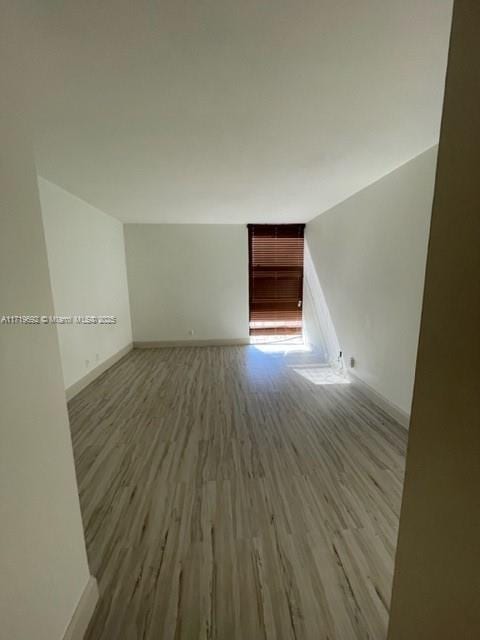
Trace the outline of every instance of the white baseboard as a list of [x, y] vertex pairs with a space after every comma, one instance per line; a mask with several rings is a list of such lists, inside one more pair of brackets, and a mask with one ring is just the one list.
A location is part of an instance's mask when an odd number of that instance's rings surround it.
[[370, 400], [377, 405], [401, 425], [407, 429], [409, 429], [410, 415], [374, 389], [349, 369], [348, 374]]
[[84, 376], [67, 388], [65, 392], [67, 401], [71, 400], [75, 396], [105, 371], [117, 362], [133, 348], [133, 344], [130, 343], [108, 358], [106, 360], [90, 371]]
[[249, 338], [240, 338], [236, 339], [220, 339], [198, 340], [165, 341], [135, 341], [133, 344], [134, 348], [146, 349], [155, 348], [182, 347], [216, 346], [238, 346], [251, 344]]
[[98, 586], [95, 577], [90, 576], [70, 622], [63, 637], [63, 640], [83, 640], [85, 634], [89, 623], [93, 615], [99, 596]]

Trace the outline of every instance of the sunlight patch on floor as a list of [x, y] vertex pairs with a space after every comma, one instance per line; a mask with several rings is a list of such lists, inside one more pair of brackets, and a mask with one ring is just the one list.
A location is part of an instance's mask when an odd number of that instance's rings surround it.
[[309, 352], [310, 348], [306, 345], [302, 344], [255, 344], [254, 347], [258, 350], [264, 353], [282, 353], [305, 352]]
[[308, 365], [304, 366], [292, 366], [293, 371], [315, 385], [327, 385], [350, 384], [350, 380], [347, 373], [342, 369], [336, 369], [331, 367], [319, 365]]
[[250, 337], [250, 343], [258, 350], [264, 353], [281, 353], [304, 352], [308, 352], [312, 349], [305, 343], [302, 335], [287, 335], [256, 335]]

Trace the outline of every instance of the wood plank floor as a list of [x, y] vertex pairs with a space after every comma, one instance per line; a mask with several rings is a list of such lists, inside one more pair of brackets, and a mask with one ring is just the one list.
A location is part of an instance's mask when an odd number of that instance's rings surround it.
[[87, 633], [87, 640], [269, 639], [384, 640], [386, 632], [404, 467], [407, 432], [370, 402], [354, 384], [338, 384], [318, 366], [315, 354], [271, 354], [252, 346], [134, 350], [69, 402], [75, 461], [91, 572], [98, 578], [101, 598]]

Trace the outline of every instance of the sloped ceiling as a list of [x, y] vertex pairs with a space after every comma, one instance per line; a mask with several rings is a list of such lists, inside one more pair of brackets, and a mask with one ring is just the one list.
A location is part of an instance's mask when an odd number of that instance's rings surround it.
[[104, 211], [127, 222], [223, 223], [307, 221], [437, 143], [438, 137], [452, 4], [450, 0], [109, 0], [41, 0], [30, 15], [34, 30], [31, 45], [35, 53], [33, 104], [38, 173]]

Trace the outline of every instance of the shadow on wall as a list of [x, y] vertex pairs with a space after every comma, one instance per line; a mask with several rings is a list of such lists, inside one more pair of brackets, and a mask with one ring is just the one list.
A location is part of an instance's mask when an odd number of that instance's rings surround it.
[[313, 262], [307, 242], [305, 240], [304, 253], [304, 291], [303, 314], [304, 336], [306, 344], [321, 354], [325, 362], [332, 364], [338, 364], [340, 345], [319, 278]]

